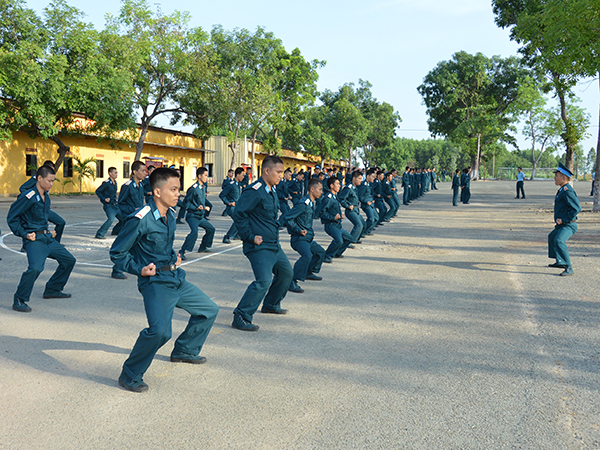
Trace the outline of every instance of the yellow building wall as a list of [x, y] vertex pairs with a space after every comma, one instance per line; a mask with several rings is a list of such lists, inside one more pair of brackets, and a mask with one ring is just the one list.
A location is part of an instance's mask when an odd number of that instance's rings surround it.
[[[13, 136], [13, 141], [0, 141], [0, 195], [15, 195], [19, 193], [19, 186], [29, 178], [26, 169], [26, 159], [27, 149], [36, 149], [38, 168], [47, 160], [55, 161], [58, 156], [56, 144], [50, 140], [32, 139], [24, 132], [16, 132]], [[178, 168], [183, 167], [183, 183], [185, 189], [195, 181], [195, 169], [204, 165], [204, 152], [200, 151], [153, 145], [158, 144], [202, 149], [202, 140], [188, 136], [162, 131], [152, 130], [148, 133], [141, 160], [151, 164], [152, 160], [145, 160], [144, 157], [164, 158], [163, 165], [167, 167], [173, 164]], [[120, 185], [129, 179], [129, 173], [123, 174], [124, 162], [134, 163], [135, 147], [123, 146], [119, 148], [112, 148], [106, 143], [100, 143], [93, 137], [64, 138], [63, 142], [71, 149], [69, 155], [85, 159], [91, 157], [104, 161], [104, 177], [93, 179], [82, 179], [82, 192], [93, 192], [108, 176], [108, 167], [115, 166], [119, 173], [117, 181]], [[64, 177], [64, 165], [58, 169], [56, 177], [59, 181], [55, 182], [52, 193], [66, 193], [79, 192], [79, 178], [75, 170], [72, 177]], [[67, 183], [71, 179], [75, 184]]]

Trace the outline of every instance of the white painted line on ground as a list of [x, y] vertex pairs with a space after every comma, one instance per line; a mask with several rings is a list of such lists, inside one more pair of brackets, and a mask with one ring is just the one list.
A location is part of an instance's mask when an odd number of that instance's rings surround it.
[[[238, 245], [218, 252], [213, 253], [182, 263], [181, 266], [185, 266], [211, 257], [237, 249], [242, 247], [242, 245]], [[0, 246], [6, 250], [21, 256], [26, 256], [26, 254], [14, 249], [10, 248], [4, 243], [4, 239], [9, 236], [14, 234], [10, 232], [0, 236]], [[82, 265], [94, 267], [111, 268], [113, 267], [113, 265], [101, 264], [86, 262], [77, 261], [77, 265]], [[66, 225], [66, 227], [72, 227], [76, 226], [92, 224], [97, 223], [104, 223], [101, 221], [93, 221], [89, 222], [70, 224]], [[222, 246], [217, 247], [221, 248]]]

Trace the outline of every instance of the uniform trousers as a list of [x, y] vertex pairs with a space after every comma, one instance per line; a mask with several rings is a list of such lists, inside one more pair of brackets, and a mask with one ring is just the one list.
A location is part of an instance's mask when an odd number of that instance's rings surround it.
[[464, 204], [468, 204], [470, 200], [471, 195], [470, 192], [470, 188], [468, 187], [464, 187], [461, 193], [461, 200]]
[[457, 186], [455, 187], [453, 187], [453, 193], [452, 204], [455, 206], [457, 206], [458, 201], [459, 197], [459, 187]]
[[379, 217], [377, 212], [373, 205], [362, 204], [361, 207], [365, 213], [367, 217], [365, 229], [363, 231], [363, 236], [372, 232], [376, 224], [378, 223]]
[[522, 181], [517, 181], [516, 186], [516, 197], [517, 199], [521, 197], [525, 198], [524, 187], [524, 182]]
[[378, 213], [378, 220], [376, 224], [377, 225], [381, 224], [386, 218], [388, 211], [388, 210], [383, 199], [379, 199], [375, 201], [375, 207]]
[[350, 233], [355, 243], [363, 236], [363, 232], [366, 225], [365, 221], [358, 211], [358, 207], [354, 207], [352, 210], [348, 209], [345, 210], [345, 214], [348, 219], [353, 225], [353, 227]]
[[404, 205], [408, 205], [409, 201], [409, 187], [407, 186], [404, 187], [403, 198], [403, 203]]
[[291, 243], [292, 248], [301, 255], [300, 257], [293, 266], [293, 279], [299, 281], [305, 281], [307, 273], [319, 273], [323, 262], [325, 258], [325, 249], [314, 241], [309, 242], [305, 240], [296, 240], [292, 238]]
[[28, 260], [28, 268], [22, 275], [20, 282], [14, 295], [14, 300], [24, 302], [29, 301], [34, 284], [37, 279], [44, 269], [46, 259], [49, 258], [55, 259], [59, 265], [55, 272], [46, 284], [44, 294], [56, 294], [62, 292], [74, 267], [76, 260], [71, 253], [67, 251], [63, 245], [59, 243], [49, 234], [36, 234], [36, 241], [31, 241], [25, 238], [24, 245]]
[[[232, 224], [229, 229], [225, 235], [226, 239], [227, 238], [235, 239], [239, 237], [238, 235], [237, 228], [234, 221]], [[235, 208], [234, 206], [227, 205], [225, 209], [225, 214], [233, 219], [232, 215]]]
[[566, 242], [577, 230], [579, 226], [574, 222], [565, 224], [556, 225], [554, 230], [548, 235], [548, 254], [549, 258], [556, 259], [557, 264], [566, 265], [572, 267]]
[[95, 237], [98, 238], [103, 238], [112, 224], [116, 217], [119, 210], [117, 206], [109, 203], [103, 204], [103, 209], [107, 217], [106, 221], [97, 231]]
[[193, 251], [198, 235], [198, 227], [202, 228], [206, 231], [199, 247], [200, 250], [212, 247], [215, 230], [214, 226], [205, 218], [200, 219], [193, 216], [187, 216], [186, 220], [190, 228], [190, 232], [186, 237], [181, 249], [183, 251]]
[[132, 381], [141, 381], [143, 375], [150, 365], [156, 353], [172, 337], [172, 320], [175, 307], [180, 308], [188, 312], [191, 316], [185, 329], [175, 342], [171, 356], [184, 359], [195, 359], [199, 354], [216, 318], [219, 308], [210, 298], [197, 287], [185, 280], [185, 273], [180, 268], [176, 271], [155, 275], [163, 279], [159, 281], [148, 282], [138, 287], [143, 297], [144, 305], [149, 327], [141, 331], [128, 359], [124, 362], [123, 371]]
[[325, 223], [324, 228], [325, 232], [333, 239], [325, 252], [325, 256], [329, 258], [337, 257], [341, 256], [353, 241], [352, 235], [345, 230], [340, 224], [334, 223]]
[[293, 269], [287, 257], [279, 245], [277, 250], [267, 249], [254, 250], [246, 255], [250, 262], [256, 280], [250, 284], [234, 311], [234, 315], [239, 315], [246, 321], [251, 322], [254, 315], [262, 301], [265, 309], [276, 310], [280, 309], [280, 305], [287, 292], [293, 277]]

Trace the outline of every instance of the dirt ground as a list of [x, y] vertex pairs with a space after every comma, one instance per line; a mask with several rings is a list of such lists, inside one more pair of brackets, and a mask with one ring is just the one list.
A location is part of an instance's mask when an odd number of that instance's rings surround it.
[[[68, 222], [63, 242], [79, 261], [65, 290], [74, 296], [66, 300], [42, 300], [43, 287], [57, 265], [50, 259], [35, 286], [30, 303], [33, 313], [17, 313], [11, 309], [12, 297], [27, 261], [3, 219], [0, 245], [0, 449], [239, 449], [600, 449], [600, 219], [591, 209], [588, 183], [574, 184], [584, 210], [578, 221], [579, 230], [568, 243], [576, 275], [560, 278], [560, 270], [547, 267], [547, 235], [552, 229], [552, 202], [557, 188], [549, 181], [525, 182], [526, 200], [515, 200], [515, 182], [472, 182], [472, 204], [452, 207], [449, 182], [401, 210], [397, 217], [322, 271], [323, 281], [302, 283], [305, 294], [288, 293], [282, 306], [289, 309], [287, 316], [256, 315], [254, 321], [262, 328], [255, 334], [231, 329], [232, 312], [253, 276], [238, 240], [229, 245], [220, 242], [230, 223], [219, 204], [210, 219], [217, 229], [213, 253], [186, 260], [186, 275], [220, 306], [220, 313], [202, 352], [209, 362], [200, 367], [169, 363], [173, 339], [160, 350], [144, 379], [151, 386], [148, 393], [134, 394], [117, 387], [116, 378], [139, 332], [147, 323], [134, 276], [125, 281], [111, 280], [108, 253], [113, 238], [100, 242], [92, 237], [105, 218], [96, 197], [54, 197], [53, 206]], [[176, 310], [172, 331], [176, 337], [186, 326], [187, 314]], [[298, 258], [282, 231], [282, 245], [292, 263]], [[326, 248], [330, 240], [316, 221], [317, 241]], [[175, 249], [179, 249], [188, 231], [186, 225], [177, 230]], [[0, 199], [0, 215], [5, 218], [12, 199]], [[217, 206], [216, 190], [209, 195]]]

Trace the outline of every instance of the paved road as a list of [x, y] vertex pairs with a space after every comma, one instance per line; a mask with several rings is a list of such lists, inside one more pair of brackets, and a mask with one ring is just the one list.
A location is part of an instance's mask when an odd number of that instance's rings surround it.
[[[253, 276], [238, 244], [219, 244], [230, 219], [212, 215], [217, 231], [214, 255], [186, 264], [187, 276], [220, 305], [220, 313], [203, 352], [210, 362], [199, 367], [169, 363], [172, 341], [162, 348], [145, 377], [151, 391], [137, 395], [116, 387], [121, 366], [146, 319], [134, 277], [124, 281], [111, 280], [107, 250], [112, 242], [92, 239], [104, 215], [95, 198], [55, 198], [52, 203], [69, 224], [63, 241], [79, 260], [66, 290], [74, 295], [69, 300], [42, 300], [42, 289], [57, 263], [49, 261], [33, 292], [30, 315], [11, 311], [12, 296], [26, 262], [13, 235], [4, 237], [0, 255], [0, 449], [323, 449], [600, 449], [600, 394], [599, 215], [581, 214], [578, 233], [569, 242], [576, 275], [569, 278], [558, 277], [558, 270], [547, 268], [546, 237], [552, 226], [551, 209], [555, 188], [551, 182], [526, 183], [527, 200], [514, 200], [514, 182], [473, 182], [472, 204], [452, 207], [448, 182], [409, 207], [401, 208], [399, 217], [335, 263], [323, 266], [323, 282], [304, 282], [305, 294], [288, 294], [283, 305], [291, 311], [285, 317], [257, 314], [254, 321], [262, 327], [256, 334], [231, 329], [232, 310]], [[175, 311], [173, 334], [181, 333], [187, 321], [186, 313]], [[575, 185], [583, 201], [589, 201], [589, 183]], [[187, 232], [184, 226], [177, 233], [176, 246], [180, 246]], [[0, 216], [5, 217], [10, 201], [0, 200]], [[284, 248], [293, 262], [297, 258], [285, 239]], [[316, 239], [325, 246], [328, 237], [320, 230]], [[2, 233], [9, 231], [3, 219]]]

